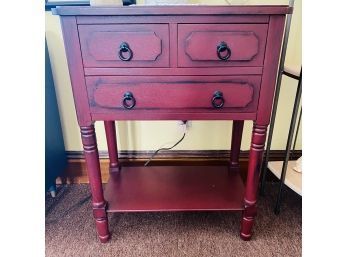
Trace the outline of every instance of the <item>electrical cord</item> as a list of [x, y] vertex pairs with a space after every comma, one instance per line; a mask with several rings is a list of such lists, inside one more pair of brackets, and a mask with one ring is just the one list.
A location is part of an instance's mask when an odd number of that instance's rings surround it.
[[157, 153], [162, 150], [170, 150], [176, 146], [181, 142], [182, 142], [185, 137], [186, 133], [184, 133], [181, 139], [172, 146], [167, 148], [160, 148], [155, 151], [144, 165], [145, 166], [147, 166]]
[[[85, 204], [91, 199], [91, 195], [89, 193], [89, 195], [82, 199], [80, 201], [76, 203], [64, 212], [61, 214], [60, 214], [58, 218], [54, 219], [46, 219], [45, 221], [46, 224], [56, 223], [60, 221], [71, 213], [72, 211], [81, 207]], [[60, 193], [59, 191], [56, 198], [54, 198], [54, 202], [46, 211], [46, 215], [45, 213], [46, 218], [50, 213], [53, 207], [54, 208], [59, 202], [59, 201], [63, 199], [67, 193], [66, 190], [62, 190]], [[63, 189], [67, 187], [65, 186], [64, 186]]]

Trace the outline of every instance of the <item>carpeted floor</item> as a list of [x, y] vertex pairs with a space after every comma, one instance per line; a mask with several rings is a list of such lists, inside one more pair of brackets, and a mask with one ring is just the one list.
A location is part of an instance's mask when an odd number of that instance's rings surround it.
[[53, 198], [46, 196], [46, 257], [56, 256], [81, 257], [91, 256], [96, 257], [102, 256], [147, 257], [157, 256], [164, 257], [174, 257], [185, 256], [190, 257], [221, 256], [225, 257], [230, 256], [266, 257], [271, 256], [290, 257], [301, 256], [302, 244], [302, 230], [301, 225], [302, 199], [289, 189], [285, 190], [281, 214], [277, 216], [273, 214], [277, 184], [270, 183], [267, 187], [267, 196], [259, 198], [259, 209], [252, 240], [248, 242], [242, 241], [239, 236], [239, 230], [241, 214], [232, 212], [195, 212], [173, 213], [147, 213], [113, 214], [109, 215], [109, 225], [112, 238], [107, 244], [100, 244], [96, 236], [90, 205], [90, 197], [88, 185], [67, 185], [59, 187], [57, 197]]

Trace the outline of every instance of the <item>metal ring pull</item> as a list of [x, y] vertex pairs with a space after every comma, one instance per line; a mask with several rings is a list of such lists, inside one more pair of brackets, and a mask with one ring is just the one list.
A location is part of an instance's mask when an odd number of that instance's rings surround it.
[[[118, 54], [120, 59], [123, 61], [130, 61], [133, 57], [133, 53], [130, 47], [129, 48], [129, 44], [125, 42], [122, 42], [120, 46]], [[128, 56], [126, 58], [123, 54], [128, 52]]]
[[132, 93], [130, 92], [126, 92], [123, 97], [123, 102], [122, 100], [123, 107], [127, 109], [131, 109], [136, 105], [136, 101]]
[[224, 104], [224, 102], [223, 93], [219, 91], [216, 91], [213, 96], [212, 100], [211, 101], [214, 108], [222, 108]]
[[[228, 46], [227, 43], [223, 42], [221, 42], [217, 47], [217, 55], [220, 60], [228, 60], [230, 58], [231, 54], [231, 50]], [[222, 56], [222, 52], [223, 53], [225, 52], [227, 53]]]

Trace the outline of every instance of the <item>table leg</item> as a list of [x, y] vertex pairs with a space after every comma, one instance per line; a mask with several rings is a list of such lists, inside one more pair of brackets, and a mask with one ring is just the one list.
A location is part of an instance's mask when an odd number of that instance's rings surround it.
[[107, 203], [104, 199], [103, 192], [101, 176], [99, 158], [98, 152], [95, 131], [93, 124], [89, 126], [80, 126], [82, 140], [86, 162], [89, 180], [92, 196], [92, 202], [93, 214], [96, 224], [97, 231], [100, 241], [103, 243], [107, 242], [110, 237], [110, 234], [108, 228], [108, 220], [106, 211]]
[[105, 132], [106, 134], [107, 143], [109, 158], [110, 163], [109, 164], [109, 172], [115, 172], [119, 171], [118, 153], [117, 146], [116, 131], [115, 122], [113, 121], [104, 121]]
[[231, 170], [234, 169], [239, 169], [239, 159], [240, 151], [242, 136], [243, 132], [244, 120], [239, 121], [235, 120], [237, 121], [233, 121], [232, 140], [231, 144], [230, 165]]
[[240, 235], [243, 240], [250, 240], [252, 233], [251, 233], [254, 220], [257, 212], [256, 207], [257, 196], [259, 179], [260, 175], [260, 170], [262, 161], [262, 157], [266, 138], [266, 134], [268, 125], [259, 125], [254, 123], [252, 135], [252, 140], [250, 150], [248, 170], [245, 193], [244, 202], [245, 208], [243, 214], [241, 225], [241, 230]]

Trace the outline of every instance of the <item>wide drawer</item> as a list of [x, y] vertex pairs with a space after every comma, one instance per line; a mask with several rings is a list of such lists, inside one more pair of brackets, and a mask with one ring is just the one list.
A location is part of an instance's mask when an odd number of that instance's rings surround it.
[[84, 67], [169, 67], [169, 32], [167, 24], [152, 24], [110, 25], [78, 25]]
[[148, 76], [127, 77], [123, 76], [111, 77], [86, 77], [91, 113], [105, 113], [115, 111], [133, 112], [137, 110], [158, 110], [162, 111], [169, 110], [180, 112], [196, 111], [213, 112], [256, 112], [257, 108], [261, 76], [253, 76], [197, 77], [182, 76], [178, 77], [158, 76], [154, 77]]
[[263, 62], [266, 42], [268, 24], [178, 24], [178, 64], [180, 67], [219, 66], [262, 66]]

